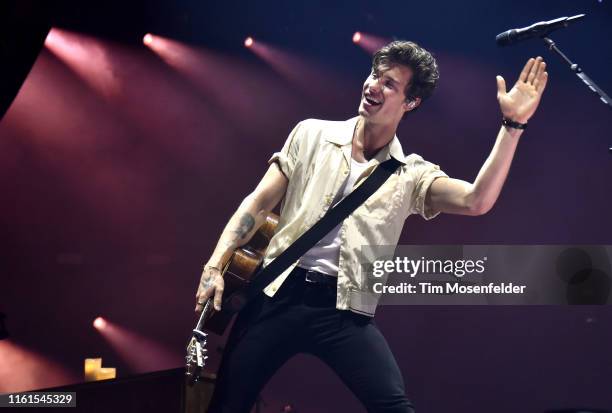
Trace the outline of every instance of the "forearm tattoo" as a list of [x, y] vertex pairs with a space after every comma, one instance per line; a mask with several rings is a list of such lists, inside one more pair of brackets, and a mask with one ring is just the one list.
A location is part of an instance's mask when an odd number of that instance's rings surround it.
[[234, 231], [240, 239], [244, 239], [249, 232], [253, 229], [255, 222], [254, 217], [248, 213], [244, 213], [240, 219], [239, 227]]

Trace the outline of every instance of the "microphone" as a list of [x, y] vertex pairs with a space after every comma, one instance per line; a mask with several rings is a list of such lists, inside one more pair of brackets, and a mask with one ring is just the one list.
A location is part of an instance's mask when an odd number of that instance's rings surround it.
[[586, 14], [580, 14], [569, 17], [563, 17], [548, 21], [535, 23], [530, 26], [524, 28], [512, 29], [497, 35], [496, 40], [498, 46], [505, 46], [535, 37], [544, 37], [555, 30], [566, 27], [573, 22], [582, 19]]

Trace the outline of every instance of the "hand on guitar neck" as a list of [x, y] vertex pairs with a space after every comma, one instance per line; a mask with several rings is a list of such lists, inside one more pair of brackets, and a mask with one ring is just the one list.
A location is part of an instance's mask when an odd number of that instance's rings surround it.
[[207, 265], [204, 268], [196, 295], [196, 304], [195, 311], [199, 313], [202, 311], [206, 302], [210, 297], [214, 297], [213, 301], [215, 310], [220, 312], [221, 308], [222, 298], [224, 287], [224, 280], [220, 269]]

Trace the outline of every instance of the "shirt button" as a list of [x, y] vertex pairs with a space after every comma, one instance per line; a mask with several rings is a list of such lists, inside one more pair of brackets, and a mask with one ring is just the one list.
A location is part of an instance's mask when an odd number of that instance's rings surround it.
[[348, 175], [348, 171], [345, 170], [343, 173], [343, 175], [346, 175], [344, 176]]

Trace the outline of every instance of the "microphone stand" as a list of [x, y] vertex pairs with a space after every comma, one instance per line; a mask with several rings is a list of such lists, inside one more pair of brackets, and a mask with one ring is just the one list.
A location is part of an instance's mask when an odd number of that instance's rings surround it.
[[[612, 99], [600, 88], [596, 85], [594, 81], [587, 76], [577, 64], [572, 62], [556, 45], [555, 42], [546, 36], [542, 38], [548, 49], [553, 51], [559, 55], [569, 66], [571, 70], [575, 73], [590, 90], [598, 95], [601, 101], [605, 104], [610, 108], [612, 108]], [[612, 147], [608, 147], [609, 151], [612, 152]]]

